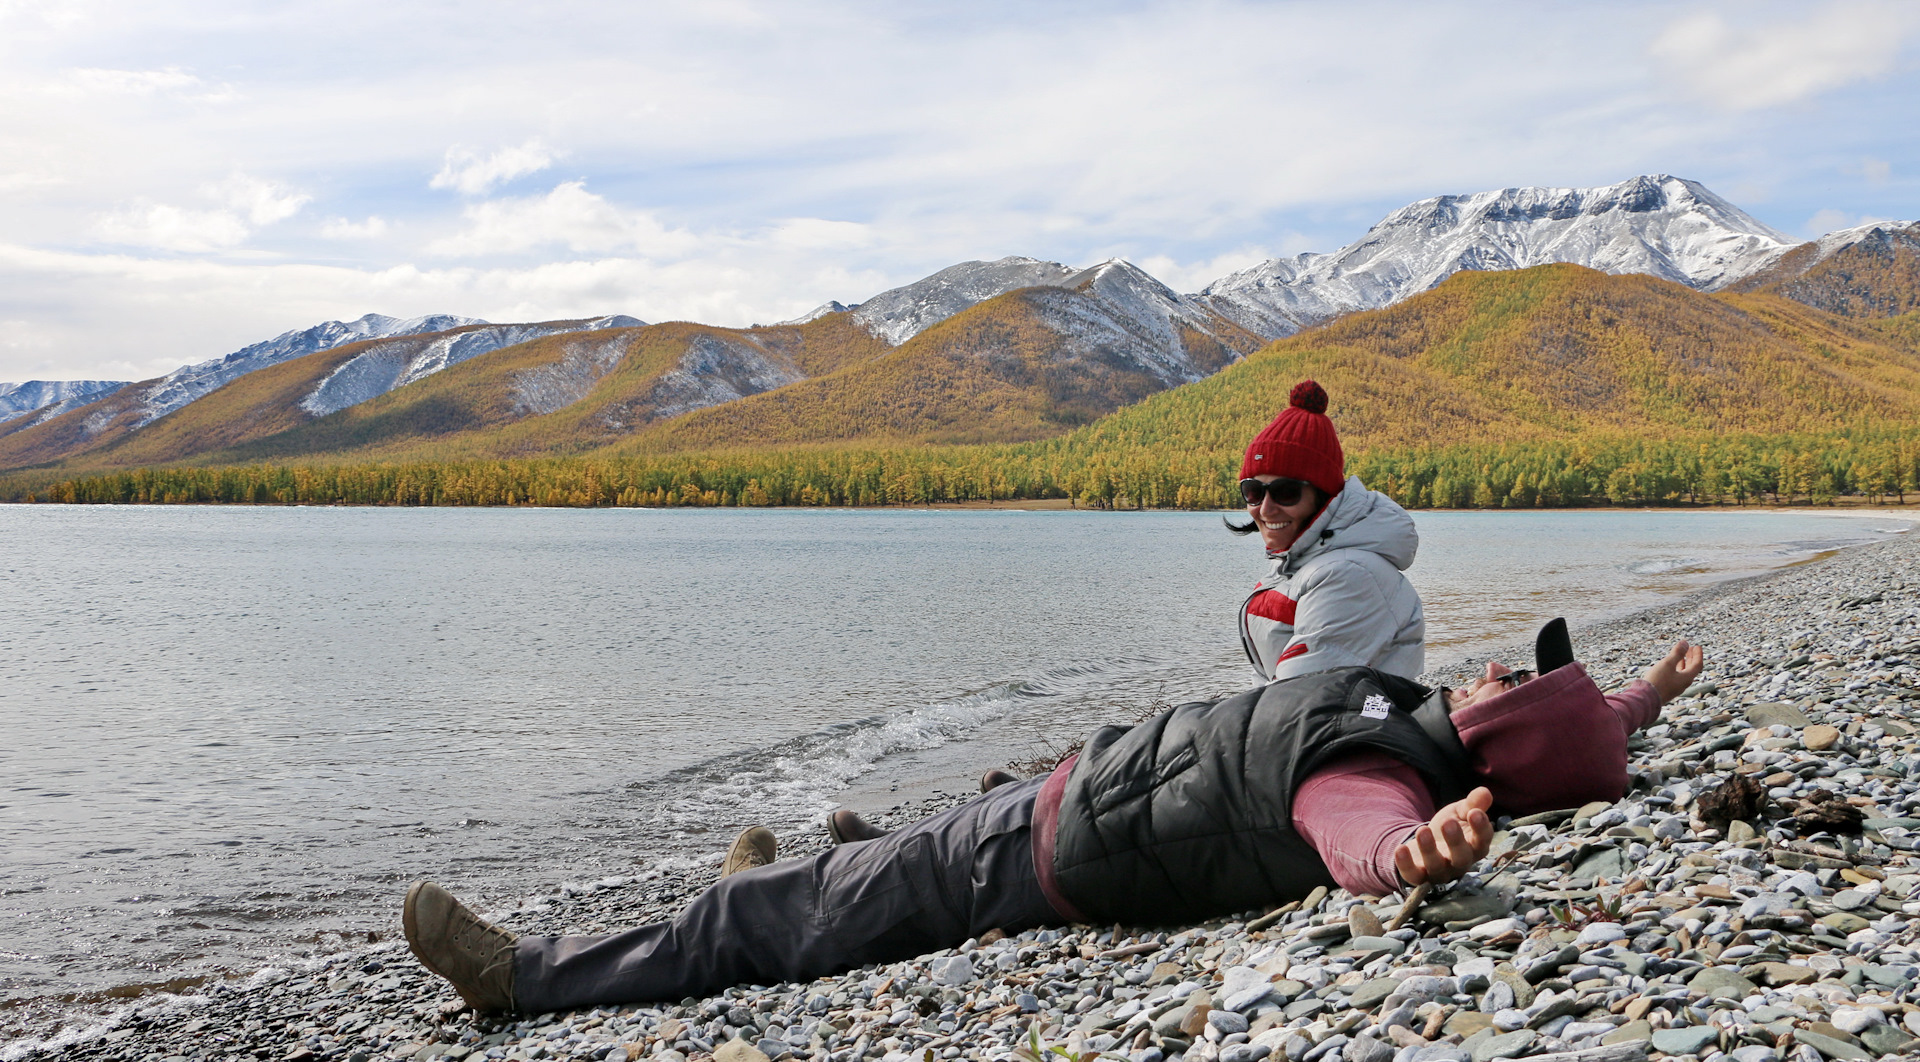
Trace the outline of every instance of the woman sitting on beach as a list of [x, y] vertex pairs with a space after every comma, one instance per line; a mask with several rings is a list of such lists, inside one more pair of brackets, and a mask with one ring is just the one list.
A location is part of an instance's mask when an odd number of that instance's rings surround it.
[[1419, 596], [1402, 572], [1413, 563], [1419, 539], [1411, 515], [1384, 494], [1366, 489], [1357, 477], [1345, 477], [1343, 448], [1326, 412], [1329, 397], [1315, 381], [1305, 380], [1293, 387], [1288, 405], [1247, 447], [1240, 473], [1240, 489], [1250, 518], [1243, 524], [1227, 523], [1236, 535], [1258, 533], [1272, 566], [1242, 604], [1239, 625], [1244, 650], [1259, 676], [1269, 681], [1341, 667], [1364, 666], [1412, 679], [1424, 669], [1424, 614]]

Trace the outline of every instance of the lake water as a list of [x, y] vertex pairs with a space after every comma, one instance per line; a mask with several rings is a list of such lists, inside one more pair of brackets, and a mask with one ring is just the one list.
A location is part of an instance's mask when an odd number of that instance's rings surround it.
[[[891, 777], [944, 786], [1155, 705], [1229, 692], [1252, 683], [1235, 635], [1235, 608], [1264, 567], [1256, 543], [1227, 535], [1215, 514], [968, 511], [526, 510], [0, 507], [0, 780], [0, 988], [16, 1020], [64, 1001], [91, 1006], [101, 990], [261, 965], [397, 932], [397, 902], [408, 879], [428, 875], [492, 904], [668, 859], [710, 857], [747, 821], [808, 830], [837, 802], [885, 802]], [[1411, 575], [1428, 605], [1431, 665], [1523, 638], [1546, 617], [1589, 619], [1645, 607], [1702, 585], [1904, 529], [1907, 521], [1791, 515], [1639, 512], [1418, 514], [1424, 545]]]

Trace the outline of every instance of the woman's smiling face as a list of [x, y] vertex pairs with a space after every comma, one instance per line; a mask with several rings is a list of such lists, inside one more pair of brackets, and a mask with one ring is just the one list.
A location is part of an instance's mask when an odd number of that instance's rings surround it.
[[[1258, 504], [1249, 504], [1246, 509], [1255, 523], [1267, 552], [1276, 554], [1287, 551], [1321, 508], [1321, 497], [1318, 490], [1310, 485], [1303, 484], [1297, 500], [1289, 505], [1281, 505], [1273, 492], [1268, 492]], [[1253, 478], [1264, 484], [1272, 484], [1285, 478], [1275, 475], [1258, 475]]]

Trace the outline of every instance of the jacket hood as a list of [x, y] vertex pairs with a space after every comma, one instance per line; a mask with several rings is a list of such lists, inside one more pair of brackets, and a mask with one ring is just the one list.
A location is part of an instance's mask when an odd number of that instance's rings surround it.
[[1349, 477], [1340, 493], [1331, 500], [1286, 553], [1272, 554], [1277, 575], [1290, 572], [1316, 555], [1338, 549], [1361, 549], [1376, 553], [1404, 572], [1414, 561], [1420, 539], [1411, 514], [1385, 495], [1365, 488], [1359, 477]]

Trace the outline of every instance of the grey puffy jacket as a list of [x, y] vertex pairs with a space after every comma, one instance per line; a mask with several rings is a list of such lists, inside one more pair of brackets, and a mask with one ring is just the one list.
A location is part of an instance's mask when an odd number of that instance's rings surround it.
[[1274, 556], [1272, 568], [1243, 603], [1239, 623], [1243, 646], [1252, 665], [1262, 678], [1272, 680], [1343, 667], [1364, 666], [1412, 679], [1424, 670], [1424, 616], [1420, 598], [1402, 571], [1412, 564], [1420, 541], [1412, 518], [1401, 506], [1352, 477], [1287, 552]]

